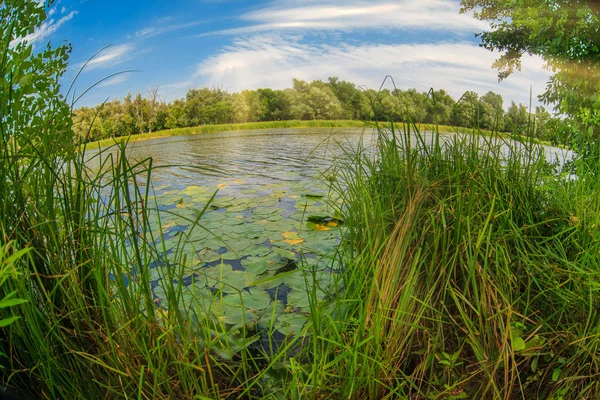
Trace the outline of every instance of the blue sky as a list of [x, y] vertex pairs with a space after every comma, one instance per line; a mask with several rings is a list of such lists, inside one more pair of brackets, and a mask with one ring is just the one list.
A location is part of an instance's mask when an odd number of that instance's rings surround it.
[[95, 105], [109, 98], [123, 98], [128, 92], [145, 94], [152, 87], [158, 87], [161, 98], [168, 101], [185, 96], [187, 89], [205, 86], [217, 86], [230, 91], [263, 87], [281, 89], [292, 86], [292, 78], [325, 80], [332, 75], [376, 90], [386, 75], [391, 75], [399, 88], [426, 91], [431, 87], [447, 89], [456, 99], [466, 90], [474, 90], [482, 94], [492, 90], [504, 95], [506, 108], [512, 100], [528, 104], [530, 85], [535, 95], [542, 92], [549, 75], [539, 58], [524, 58], [522, 70], [499, 84], [492, 63], [498, 55], [478, 47], [474, 33], [487, 29], [487, 23], [459, 13], [459, 2], [454, 0], [275, 0], [260, 1], [240, 0], [157, 0], [133, 1], [57, 0], [51, 8], [47, 22], [29, 38], [38, 46], [50, 40], [55, 45], [66, 39], [74, 45], [65, 84], [70, 83], [87, 58], [106, 46], [87, 66], [75, 82], [78, 94], [92, 84], [117, 72], [136, 70], [107, 79], [81, 99], [77, 105]]

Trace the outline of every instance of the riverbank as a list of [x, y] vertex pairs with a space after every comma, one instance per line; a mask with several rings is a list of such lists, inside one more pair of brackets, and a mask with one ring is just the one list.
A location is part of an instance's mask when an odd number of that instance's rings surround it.
[[[95, 149], [108, 146], [126, 141], [130, 143], [134, 142], [159, 138], [223, 132], [251, 130], [276, 129], [292, 128], [297, 129], [328, 128], [332, 129], [339, 128], [358, 128], [373, 127], [377, 126], [386, 128], [390, 127], [388, 123], [378, 123], [370, 121], [346, 120], [316, 120], [304, 121], [292, 120], [290, 121], [275, 121], [232, 124], [207, 125], [192, 127], [172, 129], [134, 135], [105, 139], [94, 142], [90, 142], [85, 145], [86, 149]], [[469, 128], [440, 125], [436, 125], [435, 130], [441, 133], [477, 133], [488, 137], [492, 132], [485, 130], [480, 130]], [[421, 132], [434, 130], [434, 126], [430, 124], [416, 124]], [[508, 133], [502, 133], [501, 136], [507, 138], [517, 138], [521, 140], [529, 139], [525, 136], [515, 135]], [[551, 143], [533, 138], [533, 142], [545, 145], [551, 145]]]

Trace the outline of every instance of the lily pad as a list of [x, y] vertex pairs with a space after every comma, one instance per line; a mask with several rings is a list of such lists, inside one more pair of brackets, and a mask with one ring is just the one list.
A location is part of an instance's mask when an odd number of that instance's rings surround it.
[[301, 330], [305, 324], [308, 320], [307, 316], [296, 314], [290, 313], [288, 314], [283, 314], [278, 317], [275, 327], [278, 331], [285, 335], [295, 334], [299, 334]]
[[256, 289], [245, 290], [238, 293], [226, 295], [223, 299], [223, 303], [230, 306], [238, 306], [246, 308], [252, 310], [261, 310], [269, 306], [271, 299], [268, 293], [261, 289], [255, 288]]
[[221, 259], [221, 255], [217, 253], [213, 250], [209, 248], [202, 249], [204, 250], [199, 251], [197, 255], [197, 259], [201, 262], [206, 263], [217, 261]]
[[234, 271], [228, 275], [215, 285], [214, 285], [217, 289], [221, 290], [225, 293], [235, 293], [239, 292], [245, 288], [250, 287], [256, 280], [256, 275], [250, 272], [246, 271]]
[[253, 273], [257, 275], [259, 275], [263, 273], [268, 269], [269, 269], [269, 263], [265, 260], [260, 260], [253, 263], [249, 264], [245, 267], [247, 271]]
[[207, 268], [203, 268], [197, 271], [200, 280], [204, 277], [208, 286], [213, 287], [218, 285], [222, 281], [226, 279], [233, 271], [231, 264], [219, 264], [221, 265], [212, 266]]

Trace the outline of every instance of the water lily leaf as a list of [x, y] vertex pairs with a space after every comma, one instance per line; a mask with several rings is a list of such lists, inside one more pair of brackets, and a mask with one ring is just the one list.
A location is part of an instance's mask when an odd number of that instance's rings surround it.
[[285, 239], [283, 242], [287, 243], [291, 245], [296, 245], [304, 242], [304, 239], [303, 239], [299, 237], [297, 232], [283, 232], [282, 235]]
[[251, 239], [262, 237], [263, 233], [265, 232], [265, 228], [262, 226], [254, 224], [246, 224], [241, 232], [238, 232], [241, 236], [246, 238]]
[[276, 222], [281, 220], [282, 218], [283, 220], [283, 216], [279, 214], [270, 214], [266, 219], [271, 222]]
[[268, 293], [261, 289], [255, 288], [256, 289], [244, 290], [239, 293], [231, 294], [228, 295], [223, 298], [223, 303], [227, 305], [244, 307], [253, 311], [261, 310], [269, 306], [271, 302], [271, 298]]
[[295, 334], [299, 334], [304, 325], [308, 321], [308, 317], [303, 315], [295, 314], [289, 313], [291, 314], [284, 314], [280, 315], [277, 319], [277, 323], [275, 327], [278, 331], [285, 335]]
[[296, 255], [294, 252], [281, 248], [282, 247], [273, 246], [272, 249], [275, 253], [279, 254], [280, 256], [290, 260], [296, 260]]
[[198, 252], [197, 257], [198, 261], [204, 263], [208, 263], [220, 260], [222, 256], [210, 248], [206, 248]]
[[302, 290], [297, 288], [293, 288], [287, 295], [287, 304], [288, 304], [296, 308], [305, 309], [310, 307], [310, 299], [309, 294], [306, 290]]
[[257, 275], [259, 275], [263, 273], [268, 269], [269, 269], [269, 263], [265, 260], [262, 260], [249, 264], [245, 267], [247, 271], [253, 273]]
[[228, 211], [239, 212], [244, 211], [250, 208], [246, 205], [238, 205], [234, 206], [228, 207]]
[[183, 304], [182, 304], [185, 309], [195, 308], [195, 309], [199, 308], [203, 317], [209, 314], [214, 301], [214, 297], [211, 293], [205, 286], [205, 280], [196, 278], [192, 284], [182, 289], [182, 295], [181, 299]]
[[160, 279], [161, 279], [164, 274], [164, 272], [160, 266], [156, 266], [156, 267], [150, 269], [149, 272], [149, 279], [150, 281], [154, 281]]
[[210, 236], [209, 232], [204, 229], [198, 227], [194, 229], [187, 233], [187, 240], [192, 243], [197, 242], [201, 242], [205, 240]]
[[[253, 256], [262, 257], [267, 255], [272, 252], [271, 251], [268, 247], [260, 245], [257, 245], [255, 239], [251, 241], [255, 244], [249, 248], [245, 249], [245, 253], [251, 256]], [[263, 238], [263, 242], [264, 244], [264, 240]]]
[[221, 264], [201, 269], [197, 271], [199, 276], [198, 279], [200, 280], [204, 278], [207, 286], [214, 287], [218, 285], [222, 281], [226, 279], [233, 271], [231, 264], [225, 264], [223, 263]]
[[238, 218], [233, 217], [235, 218], [226, 218], [221, 221], [222, 224], [227, 225], [233, 226], [237, 225], [241, 225], [245, 223], [246, 222], [242, 219]]
[[195, 203], [191, 201], [184, 201], [182, 198], [179, 202], [178, 200], [176, 207], [182, 209], [191, 209], [193, 206], [194, 208]]
[[217, 208], [226, 208], [232, 206], [235, 199], [235, 197], [233, 196], [222, 196], [215, 198], [211, 204], [213, 206]]
[[239, 292], [245, 288], [250, 287], [256, 279], [256, 275], [250, 272], [246, 271], [234, 271], [230, 274], [226, 276], [228, 277], [222, 279], [217, 288], [222, 291], [226, 293], [235, 293]]
[[303, 258], [302, 261], [302, 266], [305, 267], [310, 270], [319, 271], [323, 270], [329, 267], [328, 262], [328, 260], [319, 258]]
[[276, 287], [283, 284], [289, 287], [292, 285], [299, 285], [304, 282], [304, 276], [300, 270], [287, 271], [289, 272], [278, 273], [270, 271], [266, 276], [261, 276], [260, 279], [254, 282], [257, 287], [265, 289]]
[[[260, 256], [251, 256], [241, 261], [243, 267], [249, 269], [251, 264], [266, 262], [268, 270], [277, 270], [286, 265], [288, 261], [276, 253], [270, 253]], [[258, 276], [261, 272], [249, 271], [256, 273]], [[265, 247], [268, 251], [269, 249]], [[257, 266], [258, 270], [260, 268]]]
[[238, 253], [243, 251], [253, 245], [253, 243], [251, 240], [243, 238], [238, 238], [237, 240], [228, 242], [228, 248], [232, 251]]
[[157, 203], [160, 205], [164, 206], [168, 206], [178, 202], [183, 198], [181, 196], [173, 195], [164, 195], [156, 198]]

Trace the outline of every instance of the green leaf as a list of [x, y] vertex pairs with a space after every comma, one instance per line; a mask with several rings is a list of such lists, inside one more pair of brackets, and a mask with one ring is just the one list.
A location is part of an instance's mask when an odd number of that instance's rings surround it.
[[6, 299], [6, 298], [1, 301], [0, 302], [0, 308], [3, 308], [15, 306], [29, 302], [27, 301], [29, 300], [19, 299]]
[[295, 334], [299, 334], [304, 325], [308, 321], [308, 317], [303, 315], [295, 314], [291, 313], [280, 315], [277, 319], [277, 323], [275, 327], [278, 331], [285, 335]]
[[525, 341], [520, 337], [515, 337], [517, 338], [513, 338], [512, 345], [513, 346], [513, 350], [517, 352], [525, 349], [526, 347]]
[[20, 316], [14, 316], [9, 318], [3, 319], [0, 320], [0, 328], [2, 328], [7, 326], [11, 324], [21, 318]]
[[251, 310], [261, 310], [269, 306], [271, 299], [268, 293], [260, 289], [256, 288], [254, 289], [246, 290], [239, 292], [241, 293], [230, 294], [223, 298], [223, 303], [227, 305], [244, 307]]

